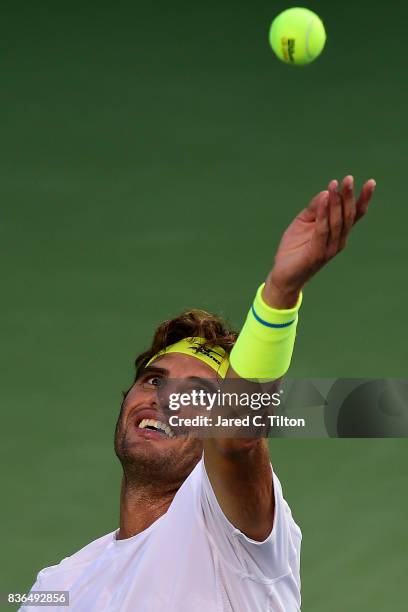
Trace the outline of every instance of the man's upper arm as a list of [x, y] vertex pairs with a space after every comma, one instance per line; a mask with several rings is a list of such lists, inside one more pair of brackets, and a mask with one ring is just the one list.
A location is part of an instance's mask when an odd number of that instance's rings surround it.
[[[268, 537], [273, 527], [274, 501], [273, 480], [271, 476], [271, 466], [267, 441], [265, 437], [268, 427], [248, 427], [228, 428], [229, 438], [204, 439], [204, 460], [209, 479], [217, 499], [224, 513], [234, 526], [251, 539], [261, 541]], [[221, 388], [221, 392], [236, 392], [251, 397], [267, 391], [269, 396], [279, 388], [281, 379], [260, 383], [242, 380], [230, 367]], [[256, 412], [261, 421], [267, 423], [267, 415], [272, 414], [273, 410], [270, 405]], [[218, 409], [220, 415], [234, 416], [234, 405], [227, 410], [222, 402]], [[246, 414], [251, 420], [254, 413], [251, 407], [245, 408], [243, 414], [238, 401], [237, 408], [240, 413], [235, 415], [241, 417]]]
[[290, 573], [295, 577], [299, 575], [299, 565], [301, 534], [300, 530], [293, 520], [288, 506], [283, 497], [281, 485], [276, 475], [272, 473], [270, 462], [267, 479], [273, 482], [272, 486], [274, 494], [273, 527], [264, 539], [252, 538], [241, 530], [225, 513], [217, 498], [204, 462], [203, 466], [201, 503], [206, 527], [213, 545], [224, 562], [240, 573], [262, 582], [273, 580]]
[[226, 439], [209, 439], [204, 441], [204, 461], [209, 480], [222, 511], [230, 522], [245, 535], [252, 539], [261, 541], [268, 537], [272, 529], [274, 513], [274, 501], [273, 480], [271, 476], [271, 467], [267, 445], [265, 439], [250, 439], [246, 440]]

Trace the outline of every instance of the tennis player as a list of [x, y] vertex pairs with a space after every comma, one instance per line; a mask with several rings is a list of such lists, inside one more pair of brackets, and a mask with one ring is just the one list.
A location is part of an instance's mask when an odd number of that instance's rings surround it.
[[[292, 612], [300, 610], [300, 559], [301, 533], [282, 494], [281, 485], [271, 466], [266, 440], [262, 438], [203, 438], [195, 435], [177, 436], [169, 425], [169, 415], [158, 401], [158, 389], [169, 379], [197, 380], [203, 379], [226, 380], [231, 378], [277, 380], [289, 369], [304, 286], [311, 277], [344, 248], [351, 228], [366, 212], [375, 187], [375, 180], [365, 182], [358, 200], [354, 196], [353, 176], [346, 176], [340, 185], [334, 180], [299, 213], [284, 233], [276, 254], [274, 265], [264, 284], [260, 286], [239, 337], [218, 317], [199, 310], [188, 311], [160, 325], [155, 333], [151, 347], [137, 358], [135, 380], [123, 401], [115, 432], [115, 450], [123, 468], [119, 528], [91, 543], [58, 564], [41, 570], [31, 591], [68, 591], [69, 609], [84, 612]], [[21, 607], [28, 612], [34, 607]]]

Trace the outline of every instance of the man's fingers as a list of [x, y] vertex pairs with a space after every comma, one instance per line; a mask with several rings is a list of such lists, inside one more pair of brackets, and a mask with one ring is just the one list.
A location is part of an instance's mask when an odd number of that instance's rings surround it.
[[333, 257], [337, 252], [343, 228], [343, 220], [342, 199], [338, 191], [338, 180], [331, 180], [328, 187], [329, 195], [328, 199], [329, 211], [329, 216], [330, 234], [328, 244], [328, 258]]
[[338, 245], [338, 252], [345, 248], [348, 235], [354, 223], [356, 212], [356, 207], [354, 193], [354, 178], [350, 174], [343, 178], [341, 191], [342, 195], [342, 207], [343, 225], [341, 234]]
[[353, 226], [356, 213], [356, 207], [354, 193], [354, 179], [352, 175], [348, 175], [343, 179], [342, 186], [343, 214], [343, 234], [348, 233], [352, 226]]
[[316, 218], [315, 225], [310, 244], [313, 260], [320, 263], [324, 261], [326, 257], [327, 244], [330, 235], [329, 218], [328, 209], [329, 191], [323, 191], [317, 196], [318, 200], [316, 203]]
[[307, 221], [316, 221], [310, 243], [311, 255], [314, 262], [320, 264], [324, 263], [333, 257], [345, 247], [349, 233], [354, 224], [365, 214], [376, 186], [375, 180], [371, 179], [364, 184], [359, 199], [355, 202], [354, 183], [354, 177], [348, 174], [343, 180], [340, 190], [337, 180], [330, 181], [327, 191], [320, 192], [311, 201], [309, 205], [302, 213]]
[[370, 179], [364, 184], [359, 198], [356, 204], [356, 214], [354, 222], [355, 223], [365, 215], [367, 211], [371, 198], [374, 192], [376, 186], [376, 182], [374, 179]]
[[312, 199], [308, 205], [300, 214], [302, 220], [309, 222], [315, 221], [319, 204], [323, 196], [324, 199], [326, 193], [327, 196], [327, 191], [323, 191], [315, 195]]

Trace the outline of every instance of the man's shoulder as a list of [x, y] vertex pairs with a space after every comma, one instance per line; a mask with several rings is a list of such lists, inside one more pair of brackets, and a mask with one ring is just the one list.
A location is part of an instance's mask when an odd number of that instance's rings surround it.
[[85, 566], [90, 563], [104, 551], [109, 544], [113, 541], [115, 532], [111, 532], [91, 542], [73, 554], [61, 560], [58, 564], [44, 568], [38, 573], [36, 585], [40, 581], [42, 583], [52, 581], [53, 577], [57, 577], [59, 581], [63, 580], [63, 575], [67, 574], [71, 575], [77, 568], [81, 569]]

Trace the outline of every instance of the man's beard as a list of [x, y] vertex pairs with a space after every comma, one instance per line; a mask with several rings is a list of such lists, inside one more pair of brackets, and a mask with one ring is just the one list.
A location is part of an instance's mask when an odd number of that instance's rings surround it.
[[133, 488], [147, 487], [165, 491], [171, 488], [179, 488], [194, 468], [201, 457], [203, 448], [202, 440], [196, 438], [178, 439], [177, 443], [174, 439], [169, 440], [169, 445], [164, 443], [159, 445], [142, 440], [131, 440], [127, 430], [122, 428], [122, 424], [118, 421], [115, 434], [115, 452], [122, 466], [127, 486]]

